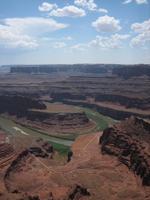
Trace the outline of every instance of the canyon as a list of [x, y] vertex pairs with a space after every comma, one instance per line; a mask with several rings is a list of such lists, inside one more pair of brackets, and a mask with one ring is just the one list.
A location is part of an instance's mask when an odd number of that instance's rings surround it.
[[150, 89], [150, 66], [146, 65], [84, 64], [76, 64], [74, 65], [39, 65], [3, 66], [0, 75], [0, 188], [0, 200], [96, 200], [100, 199], [105, 200], [150, 200], [150, 194]]

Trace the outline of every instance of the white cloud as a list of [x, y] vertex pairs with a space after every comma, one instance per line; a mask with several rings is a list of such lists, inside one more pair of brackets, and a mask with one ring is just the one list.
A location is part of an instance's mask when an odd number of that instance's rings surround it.
[[58, 7], [57, 4], [52, 4], [47, 2], [43, 2], [42, 5], [41, 5], [38, 7], [39, 11], [44, 12], [48, 12], [52, 10], [52, 9], [56, 9]]
[[126, 0], [122, 3], [124, 4], [128, 4], [132, 2], [132, 0]]
[[101, 13], [103, 13], [107, 14], [108, 12], [108, 10], [103, 8], [99, 8], [99, 10], [97, 10]]
[[87, 44], [76, 44], [71, 47], [72, 50], [83, 51], [88, 50], [86, 49], [90, 46]]
[[97, 47], [104, 50], [105, 49], [115, 49], [122, 48], [123, 44], [123, 41], [127, 40], [130, 36], [131, 35], [125, 34], [114, 34], [109, 37], [107, 36], [103, 36], [97, 35], [96, 38], [91, 41], [87, 43], [85, 43], [77, 44], [71, 47], [72, 50], [76, 50], [83, 51], [87, 50], [89, 48], [93, 47]]
[[141, 33], [146, 31], [150, 31], [150, 19], [148, 20], [147, 20], [142, 23], [135, 23], [131, 25], [131, 29], [135, 31], [137, 33]]
[[93, 11], [91, 10], [96, 10], [97, 8], [97, 6], [95, 2], [93, 1], [95, 0], [75, 0], [74, 3], [76, 5], [87, 9]]
[[8, 26], [12, 27], [13, 29], [17, 29], [19, 31], [24, 31], [22, 32], [38, 35], [43, 34], [41, 33], [52, 32], [61, 29], [66, 28], [68, 25], [56, 22], [55, 20], [47, 18], [37, 17], [29, 17], [25, 18], [8, 18], [4, 20], [4, 23]]
[[89, 44], [90, 46], [94, 46], [99, 47], [103, 49], [108, 49], [121, 48], [122, 46], [122, 41], [123, 41], [130, 37], [130, 35], [126, 34], [123, 35], [119, 34], [114, 34], [109, 37], [101, 36], [98, 36], [100, 35], [96, 36], [96, 39], [92, 40]]
[[62, 48], [66, 47], [66, 43], [64, 42], [57, 42], [55, 43], [54, 44], [54, 48]]
[[38, 45], [37, 41], [29, 36], [24, 34], [22, 34], [16, 30], [13, 30], [12, 28], [2, 25], [0, 25], [0, 45], [4, 46], [6, 48], [18, 48], [16, 47], [25, 48], [36, 48]]
[[98, 8], [97, 4], [93, 1], [95, 0], [75, 0], [74, 3], [76, 5], [80, 7], [84, 7], [82, 8], [87, 9], [91, 11], [97, 11], [101, 13], [106, 13], [104, 14], [108, 13], [108, 10], [104, 8]]
[[150, 31], [148, 32], [144, 32], [138, 35], [131, 40], [131, 46], [141, 46], [142, 45], [143, 46], [147, 43], [145, 42], [150, 42]]
[[84, 10], [72, 5], [68, 6], [66, 6], [62, 8], [58, 8], [54, 10], [52, 10], [49, 14], [50, 16], [63, 17], [82, 17], [86, 15], [85, 11]]
[[0, 45], [2, 45], [8, 48], [18, 48], [16, 47], [25, 48], [36, 48], [38, 45], [38, 37], [45, 33], [51, 32], [54, 31], [65, 28], [69, 25], [58, 23], [54, 20], [53, 19], [41, 18], [32, 17], [30, 18], [26, 17], [28, 18], [7, 18], [3, 20], [1, 20], [0, 29]]
[[149, 2], [146, 0], [136, 0], [136, 3], [139, 4], [147, 4]]
[[124, 4], [128, 4], [134, 1], [138, 4], [147, 4], [149, 2], [146, 0], [126, 0], [122, 3]]
[[71, 41], [74, 39], [70, 36], [66, 36], [62, 37], [58, 37], [60, 38], [54, 37], [42, 37], [41, 39], [44, 41]]
[[138, 35], [134, 37], [131, 41], [131, 45], [134, 46], [140, 45], [144, 45], [147, 43], [145, 42], [150, 42], [150, 19], [148, 20], [147, 20], [142, 23], [135, 23], [131, 25], [131, 29], [136, 33], [138, 33]]
[[92, 26], [99, 32], [115, 32], [121, 30], [120, 22], [119, 20], [114, 18], [115, 17], [111, 17], [107, 15], [100, 17], [95, 21], [92, 23]]

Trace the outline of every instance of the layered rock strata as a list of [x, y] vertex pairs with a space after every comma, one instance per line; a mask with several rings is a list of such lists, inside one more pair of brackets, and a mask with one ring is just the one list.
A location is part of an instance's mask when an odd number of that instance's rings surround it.
[[134, 172], [136, 174], [141, 177], [143, 185], [145, 185], [150, 186], [150, 124], [146, 122], [141, 119], [133, 117], [130, 118], [110, 128], [105, 129], [100, 139], [101, 149], [102, 153], [106, 153], [112, 155], [117, 156], [120, 162], [128, 166], [128, 168]]

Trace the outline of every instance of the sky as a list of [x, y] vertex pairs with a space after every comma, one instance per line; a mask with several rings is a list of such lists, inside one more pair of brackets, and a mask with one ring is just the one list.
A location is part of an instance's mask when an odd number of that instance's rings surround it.
[[139, 64], [141, 63], [150, 64], [150, 0], [44, 0], [0, 0], [0, 65], [19, 64], [63, 64], [86, 63], [105, 63], [128, 64]]

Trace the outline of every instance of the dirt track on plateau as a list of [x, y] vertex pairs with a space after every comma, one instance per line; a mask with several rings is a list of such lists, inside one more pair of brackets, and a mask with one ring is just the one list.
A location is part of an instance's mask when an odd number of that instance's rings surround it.
[[[148, 200], [150, 197], [149, 188], [142, 187], [140, 180], [125, 166], [119, 163], [116, 158], [106, 155], [102, 155], [100, 150], [100, 146], [98, 144], [101, 133], [95, 133], [97, 134], [92, 134], [81, 136], [76, 140], [72, 147], [73, 155], [72, 161], [64, 166], [55, 167], [49, 174], [50, 176], [49, 178], [50, 182], [48, 181], [45, 186], [45, 192], [47, 187], [51, 188], [54, 195], [54, 199], [61, 199], [63, 196], [65, 191], [71, 186], [75, 184], [79, 184], [88, 189], [91, 195], [88, 199], [93, 200], [99, 200], [97, 199], [105, 200], [109, 199], [114, 200], [127, 200], [125, 199], [132, 200]], [[43, 197], [43, 200], [46, 193], [40, 196]]]

